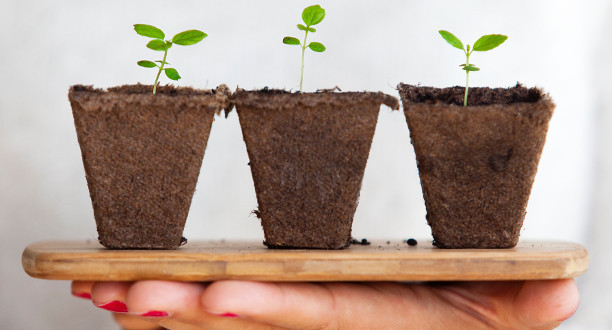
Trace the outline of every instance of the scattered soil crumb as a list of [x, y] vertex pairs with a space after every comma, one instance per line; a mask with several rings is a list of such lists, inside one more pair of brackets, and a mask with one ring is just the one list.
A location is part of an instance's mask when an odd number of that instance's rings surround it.
[[361, 239], [360, 241], [354, 238], [352, 238], [350, 244], [360, 245], [364, 245], [366, 246], [371, 245], [371, 241], [370, 243], [366, 238]]

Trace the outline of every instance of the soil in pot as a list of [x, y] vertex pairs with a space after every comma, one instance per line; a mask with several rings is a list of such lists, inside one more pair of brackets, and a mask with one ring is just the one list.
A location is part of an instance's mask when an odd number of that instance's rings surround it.
[[233, 95], [249, 158], [258, 204], [257, 214], [261, 221], [265, 237], [265, 244], [271, 248], [297, 248], [342, 249], [350, 244], [352, 223], [357, 204], [365, 168], [381, 104], [397, 109], [399, 104], [396, 98], [382, 93], [364, 92], [344, 92], [292, 93], [276, 90], [247, 91], [239, 89]]
[[100, 242], [105, 247], [117, 249], [173, 249], [179, 247], [184, 241], [182, 234], [201, 166], [214, 115], [229, 105], [229, 89], [224, 85], [213, 91], [203, 91], [190, 88], [158, 87], [157, 94], [152, 95], [152, 86], [140, 85], [127, 85], [103, 90], [77, 84], [69, 89], [69, 99], [71, 104]]
[[427, 213], [427, 221], [432, 230], [434, 245], [444, 248], [505, 248], [514, 247], [518, 241], [530, 194], [554, 105], [550, 97], [538, 88], [526, 88], [520, 85], [509, 89], [470, 88], [468, 107], [463, 107], [464, 87], [443, 88], [421, 87], [401, 84], [397, 87], [401, 96], [412, 142], [415, 152]]

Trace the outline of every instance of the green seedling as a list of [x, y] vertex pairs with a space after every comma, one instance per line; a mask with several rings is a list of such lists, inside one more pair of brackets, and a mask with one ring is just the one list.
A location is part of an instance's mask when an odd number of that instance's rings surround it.
[[439, 33], [450, 45], [463, 51], [466, 56], [466, 63], [460, 65], [466, 72], [466, 80], [464, 100], [464, 106], [467, 106], [468, 95], [469, 75], [470, 71], [478, 71], [481, 69], [470, 63], [469, 58], [473, 51], [487, 51], [495, 48], [505, 42], [508, 37], [504, 35], [494, 34], [482, 36], [475, 42], [472, 49], [469, 44], [464, 48], [462, 41], [448, 31], [440, 30]]
[[307, 45], [307, 37], [309, 32], [316, 33], [316, 29], [311, 26], [313, 26], [320, 23], [325, 17], [325, 10], [318, 5], [310, 6], [304, 9], [302, 13], [302, 19], [305, 25], [301, 24], [297, 25], [298, 29], [305, 32], [303, 43], [298, 38], [290, 37], [283, 37], [283, 44], [294, 45], [298, 45], [302, 47], [301, 65], [300, 92], [302, 92], [303, 88], [304, 58], [306, 47], [316, 52], [324, 52], [326, 49], [324, 45], [318, 42], [312, 42]]
[[168, 51], [172, 46], [174, 44], [186, 46], [196, 44], [208, 36], [204, 32], [197, 30], [189, 30], [176, 34], [171, 40], [164, 40], [165, 36], [164, 32], [158, 28], [150, 25], [140, 24], [135, 24], [134, 29], [138, 34], [146, 37], [153, 38], [147, 45], [148, 48], [157, 51], [164, 51], [163, 60], [153, 61], [143, 60], [136, 62], [139, 66], [147, 68], [158, 68], [158, 70], [153, 87], [153, 94], [155, 94], [161, 72], [164, 71], [167, 77], [172, 80], [178, 80], [181, 78], [177, 70], [173, 68], [165, 67], [171, 64], [166, 61]]

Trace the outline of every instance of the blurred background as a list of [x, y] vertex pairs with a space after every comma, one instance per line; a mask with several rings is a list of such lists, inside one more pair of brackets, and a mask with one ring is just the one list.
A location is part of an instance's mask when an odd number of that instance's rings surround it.
[[[567, 329], [612, 329], [612, 265], [609, 261], [612, 209], [612, 102], [609, 96], [612, 92], [612, 43], [608, 40], [612, 25], [612, 3], [606, 0], [424, 1], [385, 0], [371, 1], [149, 1], [3, 0], [0, 12], [2, 78], [0, 82], [0, 252], [0, 329], [117, 329], [107, 313], [71, 296], [68, 281], [47, 281], [30, 278], [22, 270], [20, 255], [27, 245], [39, 240], [96, 239], [97, 235], [67, 93], [69, 85], [82, 84], [104, 87], [141, 82], [152, 85], [155, 71], [136, 66], [138, 59], [161, 60], [160, 54], [145, 48], [148, 39], [137, 35], [131, 26], [136, 23], [152, 24], [164, 30], [168, 37], [187, 29], [199, 29], [210, 35], [200, 45], [171, 48], [168, 59], [183, 77], [177, 85], [211, 89], [220, 84], [248, 89], [268, 87], [299, 89], [300, 48], [281, 44], [284, 36], [302, 37], [295, 25], [301, 22], [302, 8], [319, 3], [328, 13], [309, 40], [326, 44], [326, 53], [307, 52], [304, 85], [307, 91], [338, 86], [344, 90], [377, 90], [400, 97], [394, 88], [399, 82], [444, 87], [464, 84], [464, 73], [459, 67], [465, 55], [444, 42], [437, 31], [445, 28], [470, 45], [483, 34], [502, 33], [510, 37], [502, 46], [487, 53], [474, 53], [470, 60], [482, 69], [471, 75], [471, 86], [508, 87], [519, 82], [527, 86], [540, 86], [550, 93], [557, 104], [530, 200], [521, 240], [554, 240], [579, 242], [589, 249], [592, 261], [588, 272], [578, 279], [583, 301], [576, 315], [562, 326]], [[371, 239], [430, 238], [414, 155], [403, 113], [382, 107], [353, 226], [353, 236]], [[191, 240], [214, 239], [264, 239], [258, 220], [249, 213], [256, 208], [255, 194], [236, 112], [226, 118], [218, 117], [214, 123], [184, 235]]]

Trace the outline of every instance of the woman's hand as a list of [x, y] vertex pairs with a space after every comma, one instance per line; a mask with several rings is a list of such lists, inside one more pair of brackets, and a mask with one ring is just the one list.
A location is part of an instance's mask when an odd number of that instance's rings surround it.
[[159, 327], [183, 329], [209, 328], [256, 329], [286, 328], [309, 329], [348, 329], [369, 328], [392, 329], [396, 328], [433, 329], [477, 329], [481, 328], [550, 329], [558, 326], [575, 312], [579, 303], [579, 295], [574, 279], [541, 281], [427, 283], [423, 284], [381, 283], [277, 283], [225, 280], [211, 283], [200, 283], [157, 281], [119, 282], [72, 282], [73, 295], [86, 297], [89, 293], [95, 306], [114, 311], [117, 322], [125, 329], [155, 329]]

